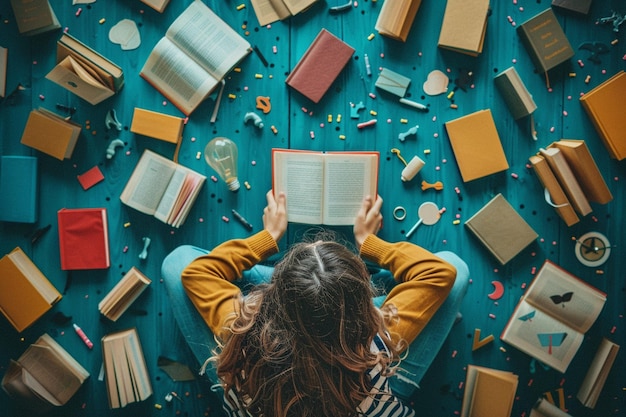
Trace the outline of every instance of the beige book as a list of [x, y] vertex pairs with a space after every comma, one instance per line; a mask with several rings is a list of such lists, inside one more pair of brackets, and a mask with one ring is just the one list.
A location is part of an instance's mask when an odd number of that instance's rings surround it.
[[438, 47], [473, 56], [477, 56], [482, 52], [486, 31], [489, 8], [489, 0], [448, 0], [446, 5], [438, 43]]
[[31, 36], [55, 30], [61, 27], [59, 22], [48, 0], [11, 0], [11, 4], [17, 23], [18, 29], [21, 35]]
[[495, 76], [494, 81], [495, 85], [502, 95], [515, 120], [531, 115], [538, 107], [520, 77], [515, 67], [510, 67]]
[[99, 312], [112, 321], [116, 321], [144, 291], [151, 282], [151, 280], [135, 267], [133, 266], [123, 277], [98, 304]]
[[143, 3], [149, 6], [155, 10], [161, 13], [164, 11], [168, 4], [169, 4], [170, 0], [141, 0]]
[[375, 25], [375, 29], [382, 35], [405, 42], [413, 23], [418, 10], [421, 4], [421, 0], [384, 0]]
[[578, 400], [584, 405], [589, 408], [594, 409], [607, 378], [617, 356], [620, 346], [606, 338], [603, 338], [583, 380], [577, 395]]

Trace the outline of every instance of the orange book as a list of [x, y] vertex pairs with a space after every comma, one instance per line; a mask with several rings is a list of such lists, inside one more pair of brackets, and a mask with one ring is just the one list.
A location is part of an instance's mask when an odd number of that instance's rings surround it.
[[62, 297], [58, 290], [53, 286], [47, 278], [24, 252], [18, 247], [0, 259], [0, 306], [0, 310], [19, 333], [31, 325], [56, 304]]
[[129, 130], [134, 133], [172, 143], [177, 144], [182, 137], [185, 119], [178, 117], [135, 107], [132, 122]]
[[20, 143], [62, 160], [71, 158], [75, 146], [81, 131], [81, 126], [54, 113], [42, 108], [32, 110], [27, 121]]
[[624, 117], [623, 102], [626, 95], [626, 72], [622, 70], [587, 93], [580, 97], [580, 102], [590, 119], [612, 158], [620, 161], [626, 158], [626, 125], [626, 117]]
[[343, 69], [350, 60], [354, 52], [354, 48], [350, 46], [325, 29], [322, 29], [310, 45], [304, 54], [286, 79], [286, 83], [291, 87], [315, 103], [319, 102]]
[[60, 251], [61, 269], [66, 270], [107, 269], [110, 265], [108, 230], [107, 212], [105, 208], [78, 208], [74, 209], [62, 209], [57, 212]]
[[509, 166], [490, 110], [486, 109], [446, 122], [445, 125], [449, 138], [463, 181], [466, 182], [506, 170]]

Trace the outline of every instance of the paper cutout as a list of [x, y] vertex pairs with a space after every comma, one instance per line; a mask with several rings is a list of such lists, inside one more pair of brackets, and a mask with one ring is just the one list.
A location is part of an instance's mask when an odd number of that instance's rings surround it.
[[409, 78], [394, 72], [386, 68], [383, 68], [375, 84], [376, 87], [386, 91], [397, 96], [402, 97], [406, 94], [406, 91], [409, 85], [411, 80]]
[[133, 20], [127, 19], [123, 19], [111, 28], [109, 32], [109, 40], [114, 43], [121, 45], [122, 50], [132, 50], [138, 48], [141, 43], [141, 37], [137, 25]]
[[449, 80], [446, 74], [439, 70], [432, 70], [428, 75], [427, 80], [423, 84], [423, 89], [425, 93], [432, 96], [442, 94], [446, 92], [448, 87]]
[[82, 174], [77, 176], [77, 178], [83, 189], [86, 190], [90, 188], [104, 179], [104, 177], [101, 171], [97, 165]]
[[536, 314], [536, 310], [531, 311], [531, 312], [519, 317], [518, 319], [522, 321], [532, 321], [532, 319], [535, 315]]
[[504, 287], [502, 283], [498, 281], [493, 281], [491, 282], [494, 287], [494, 291], [488, 295], [488, 299], [489, 298], [493, 300], [497, 300], [503, 296], [504, 291]]
[[538, 333], [537, 336], [540, 342], [541, 346], [548, 347], [548, 353], [552, 355], [552, 347], [557, 347], [561, 346], [567, 335], [567, 332], [561, 332], [559, 333]]
[[190, 381], [195, 379], [194, 375], [189, 368], [185, 365], [163, 356], [159, 356], [157, 364], [173, 381]]
[[572, 299], [573, 293], [574, 292], [567, 292], [562, 295], [551, 295], [550, 297], [553, 302], [558, 305], [558, 304], [562, 303], [562, 306], [565, 307], [564, 303], [568, 302]]

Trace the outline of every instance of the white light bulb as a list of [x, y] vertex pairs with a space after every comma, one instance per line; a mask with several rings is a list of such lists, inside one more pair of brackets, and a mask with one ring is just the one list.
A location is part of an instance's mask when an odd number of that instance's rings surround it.
[[213, 168], [227, 184], [228, 188], [232, 191], [237, 191], [240, 187], [237, 169], [238, 150], [236, 144], [229, 139], [224, 137], [216, 137], [209, 142], [205, 148], [204, 154], [207, 164]]

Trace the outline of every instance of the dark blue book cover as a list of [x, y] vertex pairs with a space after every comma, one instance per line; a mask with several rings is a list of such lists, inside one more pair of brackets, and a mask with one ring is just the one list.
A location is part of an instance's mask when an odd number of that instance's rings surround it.
[[36, 223], [38, 215], [38, 161], [36, 157], [28, 156], [0, 156], [0, 221], [27, 223]]

